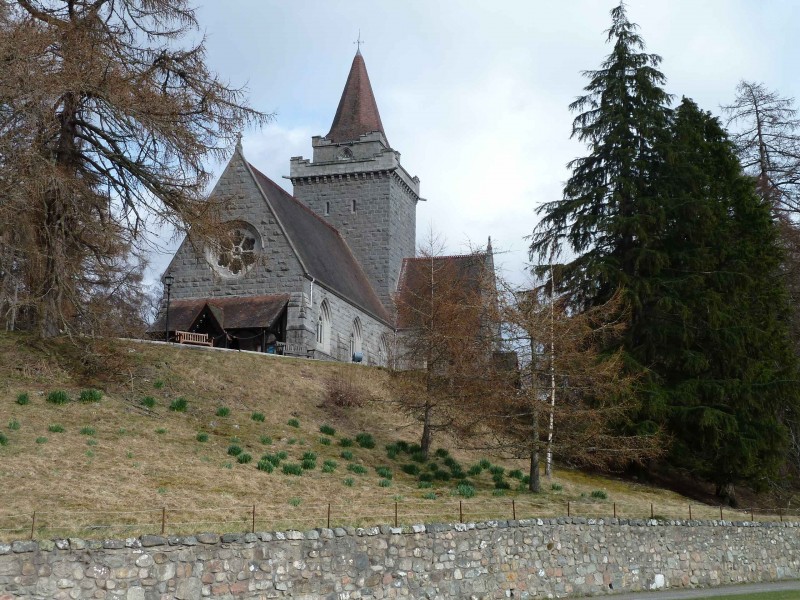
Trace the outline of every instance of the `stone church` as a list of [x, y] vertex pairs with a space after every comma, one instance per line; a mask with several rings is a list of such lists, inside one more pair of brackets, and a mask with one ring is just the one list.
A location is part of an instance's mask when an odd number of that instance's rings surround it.
[[[168, 324], [163, 312], [151, 329], [153, 336], [190, 332], [207, 334], [212, 345], [333, 360], [385, 365], [395, 343], [393, 297], [404, 269], [415, 257], [416, 207], [420, 199], [418, 178], [409, 174], [401, 164], [400, 154], [388, 143], [361, 51], [356, 53], [329, 133], [312, 138], [313, 158], [294, 157], [289, 161], [292, 196], [247, 161], [239, 143], [211, 195], [225, 200], [226, 235], [217, 248], [198, 248], [185, 239], [164, 274], [173, 277]], [[491, 265], [491, 247], [479, 258]], [[473, 260], [478, 255], [447, 258], [452, 261]]]

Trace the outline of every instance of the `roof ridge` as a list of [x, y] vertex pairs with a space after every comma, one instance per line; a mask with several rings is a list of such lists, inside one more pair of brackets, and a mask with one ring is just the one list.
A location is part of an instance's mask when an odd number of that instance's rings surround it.
[[489, 252], [483, 251], [478, 252], [459, 254], [444, 255], [430, 256], [408, 257], [403, 258], [404, 261], [409, 260], [430, 260], [454, 258], [461, 258], [472, 257], [487, 256]]

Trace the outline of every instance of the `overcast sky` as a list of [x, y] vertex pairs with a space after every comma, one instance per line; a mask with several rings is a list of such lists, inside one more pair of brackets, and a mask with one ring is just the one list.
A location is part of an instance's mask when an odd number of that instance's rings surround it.
[[[575, 0], [548, 3], [531, 0], [397, 0], [388, 3], [371, 0], [245, 0], [207, 1], [198, 10], [199, 23], [206, 33], [209, 65], [233, 85], [247, 85], [252, 106], [276, 114], [274, 122], [258, 131], [244, 131], [244, 153], [252, 163], [291, 192], [288, 176], [290, 156], [311, 157], [311, 136], [328, 133], [355, 50], [358, 32], [365, 43], [361, 46], [389, 143], [402, 154], [403, 167], [421, 179], [421, 201], [417, 211], [418, 242], [431, 227], [446, 238], [449, 252], [459, 253], [491, 236], [499, 264], [512, 279], [519, 281], [527, 259], [525, 239], [537, 222], [535, 208], [543, 201], [560, 198], [569, 160], [586, 153], [583, 146], [570, 138], [572, 117], [567, 107], [587, 82], [580, 72], [597, 67], [610, 50], [604, 40], [613, 1]], [[718, 114], [720, 105], [731, 102], [740, 79], [756, 80], [786, 96], [800, 97], [800, 52], [797, 41], [800, 2], [789, 0], [629, 0], [628, 17], [638, 24], [649, 51], [661, 55], [669, 93], [691, 97], [703, 108]], [[170, 256], [153, 256], [153, 272], [158, 277]]]

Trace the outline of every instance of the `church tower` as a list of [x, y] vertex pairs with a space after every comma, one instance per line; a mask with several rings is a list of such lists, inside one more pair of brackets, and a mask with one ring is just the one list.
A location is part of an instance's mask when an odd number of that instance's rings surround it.
[[294, 187], [294, 196], [310, 208], [340, 232], [361, 264], [374, 289], [385, 306], [391, 310], [393, 294], [397, 287], [403, 258], [415, 256], [416, 205], [419, 200], [419, 178], [410, 176], [400, 163], [400, 153], [391, 148], [385, 134], [364, 61], [359, 49], [355, 56], [330, 130], [325, 137], [312, 137], [313, 158], [292, 157], [290, 164], [290, 178]]

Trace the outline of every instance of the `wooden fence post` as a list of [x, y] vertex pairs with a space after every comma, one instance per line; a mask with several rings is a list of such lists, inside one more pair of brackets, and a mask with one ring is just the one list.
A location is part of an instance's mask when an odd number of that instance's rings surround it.
[[692, 513], [691, 504], [688, 505], [689, 511], [689, 520], [692, 520]]
[[568, 501], [567, 504], [567, 516], [570, 517], [570, 501]]
[[719, 506], [720, 516], [720, 520], [724, 520], [723, 517], [723, 509], [722, 505]]
[[327, 528], [330, 529], [330, 524], [331, 506], [329, 502], [327, 505]]
[[512, 499], [512, 517], [515, 521], [516, 519], [515, 501], [516, 500]]
[[252, 508], [252, 522], [251, 533], [255, 533], [255, 525], [256, 509], [256, 505], [254, 504]]
[[162, 515], [161, 532], [162, 536], [165, 532], [166, 518], [166, 508], [162, 506]]
[[459, 522], [462, 523], [463, 523], [463, 511], [462, 502], [463, 501], [459, 500]]
[[616, 508], [616, 504], [614, 501], [613, 506], [613, 517], [615, 518], [617, 517]]
[[31, 528], [30, 539], [32, 540], [34, 536], [35, 525], [36, 521], [36, 512], [34, 509], [32, 516], [32, 523]]

